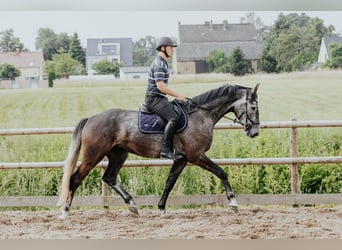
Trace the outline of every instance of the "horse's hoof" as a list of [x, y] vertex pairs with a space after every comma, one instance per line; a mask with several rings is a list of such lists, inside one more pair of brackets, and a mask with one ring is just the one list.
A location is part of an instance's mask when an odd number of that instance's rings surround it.
[[135, 214], [138, 215], [139, 215], [139, 212], [137, 207], [135, 206], [130, 206], [128, 207], [129, 211], [130, 211]]
[[230, 207], [233, 211], [237, 213], [238, 211], [238, 207], [236, 206], [230, 206]]
[[61, 215], [59, 217], [60, 219], [65, 220], [67, 218], [68, 214], [69, 210], [70, 212], [70, 207], [68, 206], [63, 206], [61, 209]]
[[235, 212], [238, 212], [238, 204], [235, 198], [231, 198], [231, 202], [229, 204], [230, 208]]
[[163, 217], [167, 216], [166, 210], [164, 209], [160, 209], [160, 213], [161, 217]]

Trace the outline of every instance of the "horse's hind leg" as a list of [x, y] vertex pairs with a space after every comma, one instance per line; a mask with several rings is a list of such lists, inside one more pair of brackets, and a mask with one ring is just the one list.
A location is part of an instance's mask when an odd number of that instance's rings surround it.
[[199, 158], [192, 162], [193, 163], [210, 172], [216, 175], [221, 180], [223, 185], [224, 185], [227, 195], [227, 197], [230, 202], [229, 206], [235, 211], [237, 211], [238, 205], [235, 195], [228, 180], [228, 176], [223, 169], [216, 164], [205, 155], [204, 154], [199, 157]]
[[80, 166], [75, 173], [71, 176], [70, 183], [70, 198], [69, 202], [61, 206], [61, 214], [60, 218], [62, 219], [66, 219], [70, 210], [71, 206], [74, 196], [76, 190], [79, 186], [82, 181], [97, 164], [101, 161], [103, 157], [102, 158], [95, 161], [88, 162], [82, 161], [82, 162]]
[[64, 208], [62, 208], [62, 216], [66, 217], [67, 214], [70, 209], [73, 198], [76, 190], [84, 179], [95, 166], [103, 159], [104, 155], [100, 154], [94, 154], [94, 148], [90, 147], [84, 147], [83, 154], [83, 158], [81, 163], [79, 167], [73, 175], [71, 176], [70, 181], [70, 195], [71, 197], [68, 205], [64, 206]]
[[134, 213], [138, 215], [138, 210], [135, 202], [130, 194], [118, 184], [117, 183], [117, 177], [122, 166], [127, 158], [128, 154], [125, 150], [118, 148], [114, 148], [111, 152], [107, 154], [107, 156], [109, 160], [108, 166], [102, 178], [103, 181], [105, 182], [117, 192], [123, 199], [128, 206], [129, 210]]

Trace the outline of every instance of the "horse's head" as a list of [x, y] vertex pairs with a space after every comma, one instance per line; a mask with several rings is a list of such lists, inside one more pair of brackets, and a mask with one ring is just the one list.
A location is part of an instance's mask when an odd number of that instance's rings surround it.
[[259, 112], [257, 98], [257, 91], [259, 86], [259, 82], [253, 89], [247, 88], [245, 92], [246, 92], [236, 104], [234, 107], [234, 111], [235, 115], [243, 126], [247, 136], [253, 138], [259, 135], [259, 129], [260, 125], [259, 118]]

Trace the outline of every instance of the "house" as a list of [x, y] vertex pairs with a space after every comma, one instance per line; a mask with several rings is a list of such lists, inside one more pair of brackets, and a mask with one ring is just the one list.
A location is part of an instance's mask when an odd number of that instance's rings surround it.
[[143, 79], [147, 79], [150, 69], [150, 67], [120, 67], [120, 79], [124, 80]]
[[0, 65], [5, 63], [10, 64], [14, 66], [20, 70], [21, 75], [15, 79], [12, 83], [12, 88], [26, 88], [28, 87], [35, 88], [39, 86], [39, 81], [43, 79], [43, 70], [44, 60], [42, 52], [23, 52], [18, 51], [12, 52], [0, 53]]
[[258, 62], [260, 59], [263, 48], [263, 44], [257, 40], [257, 32], [255, 26], [249, 23], [230, 24], [226, 21], [220, 24], [215, 24], [211, 21], [203, 24], [189, 25], [184, 25], [179, 22], [179, 44], [176, 53], [176, 59], [173, 64], [176, 71], [181, 74], [189, 74], [204, 73], [208, 72], [208, 65], [206, 61], [209, 55], [212, 50], [223, 50], [228, 58], [234, 49], [239, 46], [245, 54], [245, 58], [251, 62], [252, 68], [255, 72], [258, 70]]
[[323, 64], [327, 61], [331, 59], [331, 55], [330, 50], [329, 48], [332, 43], [335, 43], [342, 44], [342, 37], [337, 37], [323, 36], [321, 42], [321, 44], [318, 58], [318, 62], [319, 64]]
[[105, 59], [112, 62], [117, 62], [124, 66], [132, 66], [133, 62], [133, 42], [132, 38], [93, 38], [87, 39], [86, 60], [86, 68], [89, 75], [94, 75], [93, 64]]

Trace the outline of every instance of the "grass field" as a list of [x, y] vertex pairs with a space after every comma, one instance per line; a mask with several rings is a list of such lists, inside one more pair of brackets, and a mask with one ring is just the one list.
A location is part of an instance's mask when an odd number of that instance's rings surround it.
[[[0, 89], [0, 128], [70, 127], [75, 125], [80, 119], [113, 107], [136, 110], [144, 100], [145, 82], [141, 81], [89, 82], [65, 81], [55, 81], [55, 87], [47, 89]], [[261, 85], [258, 92], [261, 121], [288, 121], [294, 118], [298, 120], [329, 120], [342, 119], [341, 103], [342, 71], [320, 71], [270, 75], [252, 75], [238, 78], [228, 75], [175, 76], [170, 83], [174, 89], [191, 97], [220, 86], [224, 83], [237, 84], [253, 87], [259, 81]], [[208, 154], [211, 158], [260, 157], [289, 157], [289, 131], [285, 129], [279, 130], [262, 130], [259, 137], [252, 140], [245, 137], [242, 131], [216, 131], [213, 144]], [[0, 162], [45, 161], [64, 161], [71, 135], [45, 135], [43, 136], [20, 136], [0, 137]], [[264, 166], [230, 167], [224, 166], [231, 179], [234, 189], [239, 193], [289, 193], [289, 171], [287, 166]], [[12, 170], [8, 171], [0, 171], [0, 195], [56, 195], [61, 177], [61, 170]], [[342, 128], [330, 129], [301, 129], [299, 135], [300, 156], [315, 156], [342, 155]], [[342, 187], [342, 172], [340, 164], [327, 166], [315, 165], [300, 167], [302, 192], [339, 192]], [[169, 168], [135, 168], [121, 170], [120, 179], [124, 186], [134, 194], [161, 194]], [[175, 187], [174, 193], [219, 193], [224, 192], [218, 178], [198, 168], [187, 168], [181, 176]], [[95, 194], [100, 192], [100, 172], [95, 170], [85, 181], [79, 191], [83, 194]], [[222, 118], [221, 122], [230, 122]], [[153, 184], [149, 181], [152, 176]], [[129, 158], [135, 159], [136, 155]]]

